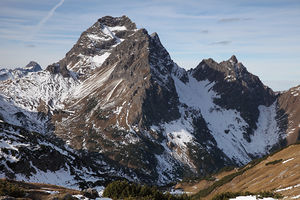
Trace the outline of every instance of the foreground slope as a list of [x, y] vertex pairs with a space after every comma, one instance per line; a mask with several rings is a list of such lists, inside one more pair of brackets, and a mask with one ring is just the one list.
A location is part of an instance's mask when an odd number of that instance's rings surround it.
[[71, 169], [66, 172], [74, 180], [73, 184], [84, 182], [101, 185], [114, 176], [121, 177], [134, 181], [160, 185], [169, 183], [187, 176], [201, 176], [214, 172], [227, 165], [243, 165], [255, 158], [260, 157], [285, 144], [286, 131], [289, 114], [286, 110], [280, 108], [277, 95], [270, 89], [262, 84], [258, 77], [251, 74], [234, 56], [220, 64], [210, 59], [204, 60], [194, 69], [187, 71], [174, 63], [166, 49], [162, 45], [156, 32], [150, 35], [145, 29], [137, 29], [135, 24], [126, 16], [114, 18], [107, 16], [100, 19], [82, 34], [77, 42], [64, 58], [41, 71], [31, 72], [16, 79], [7, 79], [0, 82], [0, 124], [4, 124], [2, 131], [2, 152], [8, 151], [5, 155], [2, 153], [1, 172], [2, 176], [8, 176], [8, 172], [16, 173], [15, 177], [31, 178], [39, 176], [39, 170], [25, 172], [16, 170], [7, 165], [7, 157], [17, 155], [21, 158], [29, 157], [27, 161], [18, 159], [8, 160], [16, 165], [26, 162], [32, 168], [39, 167], [30, 157], [36, 149], [27, 137], [19, 146], [29, 147], [24, 156], [19, 150], [12, 152], [7, 149], [17, 148], [11, 138], [11, 127], [19, 127], [30, 133], [34, 132], [42, 137], [52, 137], [61, 142], [62, 146], [70, 149], [65, 160], [55, 169], [43, 169], [55, 173], [68, 168], [68, 162], [77, 162], [70, 150], [79, 157], [78, 176]]
[[300, 160], [300, 144], [297, 145], [293, 145], [269, 157], [263, 161], [253, 168], [247, 171], [241, 176], [236, 178], [229, 184], [224, 185], [223, 187], [216, 191], [216, 192], [232, 190], [235, 191], [241, 190], [246, 191], [246, 190], [255, 192], [260, 191], [274, 191], [280, 193], [286, 197], [290, 199], [296, 196], [300, 197], [300, 176], [299, 172], [300, 170], [299, 166]]
[[[265, 191], [272, 191], [281, 194], [288, 199], [300, 199], [300, 173], [299, 175], [300, 167], [299, 165], [300, 161], [300, 144], [292, 145], [258, 162], [253, 162], [242, 168], [238, 169], [237, 168], [230, 171], [225, 171], [212, 176], [217, 179], [209, 178], [211, 180], [204, 180], [194, 183], [182, 183], [176, 187], [184, 188], [186, 192], [190, 192], [195, 195], [200, 190], [204, 190], [218, 181], [225, 180], [224, 177], [228, 177], [234, 174], [240, 174], [233, 178], [230, 182], [225, 182], [218, 187], [215, 187], [209, 195], [200, 199], [209, 199], [218, 194], [226, 192], [246, 192], [246, 191], [254, 193]], [[243, 170], [245, 170], [243, 173], [239, 173]]]

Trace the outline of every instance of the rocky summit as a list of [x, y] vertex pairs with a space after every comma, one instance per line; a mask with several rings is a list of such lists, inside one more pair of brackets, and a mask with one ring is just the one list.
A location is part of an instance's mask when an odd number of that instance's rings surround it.
[[33, 62], [25, 67], [26, 75], [10, 78], [2, 78], [0, 82], [0, 177], [78, 187], [91, 187], [103, 185], [112, 180], [123, 178], [131, 181], [158, 185], [162, 185], [193, 176], [203, 176], [217, 171], [225, 166], [238, 166], [248, 163], [253, 159], [263, 156], [280, 147], [299, 140], [299, 117], [291, 110], [299, 108], [298, 104], [289, 102], [299, 102], [299, 87], [294, 88], [287, 92], [275, 93], [261, 82], [259, 78], [247, 71], [246, 67], [233, 55], [229, 60], [218, 63], [211, 59], [205, 59], [195, 68], [188, 71], [175, 64], [161, 43], [157, 33], [150, 34], [144, 29], [137, 29], [135, 24], [126, 16], [118, 17], [107, 16], [102, 18], [81, 34], [77, 42], [64, 58], [42, 70]]

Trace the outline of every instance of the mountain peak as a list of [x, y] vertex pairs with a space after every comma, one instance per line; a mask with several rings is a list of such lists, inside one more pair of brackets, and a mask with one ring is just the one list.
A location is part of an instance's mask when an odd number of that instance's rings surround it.
[[154, 32], [150, 35], [153, 39], [154, 38], [158, 37], [158, 34], [155, 32]]
[[53, 65], [52, 66], [50, 71], [54, 73], [64, 72], [65, 75], [68, 75], [67, 70], [69, 70], [77, 74], [78, 78], [82, 80], [86, 79], [92, 74], [95, 69], [99, 68], [110, 55], [115, 48], [124, 41], [134, 34], [137, 30], [136, 26], [127, 16], [117, 17], [107, 16], [98, 19], [93, 25], [83, 32], [77, 42], [61, 61], [56, 64], [59, 64], [60, 68], [56, 68], [58, 67]]
[[136, 24], [131, 21], [127, 16], [123, 15], [122, 17], [118, 17], [106, 16], [99, 19], [98, 20], [99, 23], [110, 27], [125, 26], [128, 30], [132, 30], [136, 29]]
[[40, 65], [36, 62], [35, 61], [31, 61], [23, 68], [25, 69], [30, 71], [31, 72], [35, 72], [43, 70], [42, 69]]
[[228, 60], [220, 62], [220, 63], [217, 62], [211, 58], [207, 59], [203, 59], [200, 63], [193, 71], [203, 70], [205, 68], [209, 68], [213, 70], [221, 73], [225, 75], [225, 76], [229, 75], [236, 78], [241, 78], [242, 76], [242, 74], [247, 74], [249, 73], [244, 65], [238, 61], [235, 55], [233, 55]]
[[228, 60], [231, 62], [235, 64], [239, 62], [238, 61], [235, 55], [232, 55], [230, 59]]

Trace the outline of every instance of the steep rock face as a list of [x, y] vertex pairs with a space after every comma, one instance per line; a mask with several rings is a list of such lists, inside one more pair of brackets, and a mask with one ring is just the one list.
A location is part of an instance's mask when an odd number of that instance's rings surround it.
[[[268, 153], [284, 139], [285, 125], [278, 123], [279, 118], [276, 97], [273, 92], [262, 84], [257, 77], [249, 73], [244, 66], [233, 57], [228, 61], [217, 63], [210, 59], [202, 61], [197, 68], [187, 71], [177, 66], [161, 43], [156, 33], [149, 35], [145, 29], [137, 29], [134, 23], [126, 16], [116, 18], [107, 16], [100, 19], [82, 34], [77, 42], [64, 58], [58, 62], [48, 66], [46, 70], [36, 72], [16, 80], [3, 81], [0, 85], [0, 122], [15, 127], [20, 127], [29, 132], [35, 132], [45, 139], [49, 136], [54, 137], [46, 143], [54, 143], [55, 149], [69, 148], [73, 150], [64, 153], [67, 157], [54, 153], [60, 159], [55, 168], [48, 169], [58, 172], [71, 166], [62, 164], [75, 159], [78, 164], [76, 170], [82, 177], [77, 183], [90, 180], [95, 184], [103, 184], [115, 173], [117, 177], [124, 177], [130, 180], [162, 185], [189, 176], [202, 176], [215, 171], [227, 165], [241, 165]], [[31, 161], [30, 154], [37, 155], [39, 151], [31, 148], [24, 157]], [[47, 148], [45, 157], [48, 159], [53, 151]], [[15, 171], [4, 163], [2, 169]], [[32, 171], [28, 175], [29, 179], [39, 173]], [[30, 139], [21, 142], [32, 147]], [[65, 147], [55, 144], [56, 139], [60, 141]], [[107, 175], [108, 179], [95, 180]], [[67, 174], [74, 175], [73, 170], [69, 170]], [[7, 135], [6, 129], [1, 131]], [[16, 171], [18, 175], [24, 172]], [[85, 168], [91, 169], [87, 173]], [[73, 159], [74, 154], [79, 155]], [[31, 166], [30, 161], [26, 165]]]
[[287, 118], [287, 122], [285, 123], [286, 127], [287, 139], [288, 144], [292, 144], [300, 140], [300, 90], [300, 86], [296, 86], [287, 91], [283, 92], [279, 94], [278, 102], [282, 113], [284, 113], [284, 116], [282, 116], [282, 120]]
[[195, 68], [190, 71], [197, 80], [205, 80], [207, 79], [216, 83], [213, 87], [213, 89], [216, 93], [222, 97], [218, 99], [214, 99], [215, 103], [220, 106], [227, 109], [234, 109], [240, 112], [245, 121], [249, 124], [249, 128], [244, 136], [250, 143], [250, 139], [249, 135], [253, 134], [253, 131], [257, 128], [256, 124], [259, 116], [259, 111], [258, 106], [261, 105], [269, 106], [275, 101], [276, 97], [273, 91], [269, 88], [263, 85], [263, 84], [258, 77], [248, 72], [246, 68], [239, 62], [235, 56], [232, 56], [229, 60], [218, 63], [211, 59], [204, 60]]

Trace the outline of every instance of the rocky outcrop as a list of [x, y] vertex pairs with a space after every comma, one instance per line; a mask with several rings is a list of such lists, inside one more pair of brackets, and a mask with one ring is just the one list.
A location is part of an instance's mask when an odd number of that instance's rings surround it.
[[45, 69], [48, 71], [52, 74], [60, 74], [64, 77], [70, 77], [70, 73], [66, 66], [63, 62], [59, 62], [61, 63], [55, 63], [51, 65], [50, 65]]

